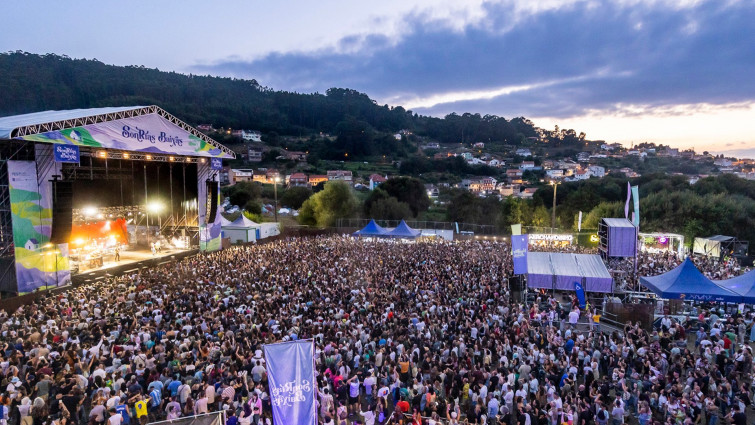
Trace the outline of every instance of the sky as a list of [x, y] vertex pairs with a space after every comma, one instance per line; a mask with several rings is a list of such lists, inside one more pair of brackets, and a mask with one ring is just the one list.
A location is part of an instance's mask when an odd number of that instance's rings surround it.
[[384, 0], [376, 2], [290, 0], [279, 2], [229, 0], [218, 2], [183, 0], [117, 2], [44, 0], [4, 4], [6, 22], [0, 40], [0, 50], [60, 54], [118, 65], [139, 65], [169, 71], [255, 79], [262, 85], [278, 90], [324, 93], [329, 87], [345, 87], [362, 91], [381, 104], [404, 107], [420, 114], [440, 116], [453, 112], [489, 114], [511, 118], [524, 115], [541, 128], [572, 128], [586, 133], [588, 139], [625, 143], [655, 142], [682, 148], [755, 157], [755, 24], [755, 0]]

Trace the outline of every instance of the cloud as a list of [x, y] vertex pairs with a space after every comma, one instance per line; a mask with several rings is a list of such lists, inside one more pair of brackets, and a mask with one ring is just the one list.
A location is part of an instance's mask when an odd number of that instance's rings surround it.
[[[481, 15], [467, 20], [463, 27], [448, 25], [448, 18], [438, 18], [417, 12], [404, 17], [400, 36], [371, 33], [344, 37], [336, 46], [305, 52], [275, 52], [249, 62], [235, 58], [193, 67], [195, 72], [253, 78], [274, 89], [322, 92], [330, 87], [347, 87], [362, 91], [381, 102], [407, 106], [421, 113], [440, 115], [454, 111], [480, 111], [505, 115], [572, 117], [598, 111], [620, 114], [633, 114], [627, 105], [642, 105], [641, 110], [677, 105], [750, 103], [755, 100], [755, 79], [750, 77], [755, 65], [755, 3], [744, 1], [650, 1], [626, 0], [613, 2], [583, 1], [505, 2], [483, 4]], [[668, 108], [665, 114], [685, 113]]]

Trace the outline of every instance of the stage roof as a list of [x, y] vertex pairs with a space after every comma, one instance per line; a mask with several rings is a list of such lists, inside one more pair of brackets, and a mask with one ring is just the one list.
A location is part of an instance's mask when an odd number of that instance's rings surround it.
[[633, 228], [635, 227], [630, 221], [626, 219], [614, 218], [604, 218], [602, 219], [608, 226], [613, 227], [626, 227]]
[[535, 288], [566, 290], [574, 290], [574, 282], [580, 282], [587, 292], [612, 292], [612, 278], [600, 256], [596, 255], [540, 252], [528, 252], [527, 257], [527, 272], [528, 286]]
[[224, 158], [234, 158], [235, 154], [231, 150], [158, 107], [153, 105], [149, 106], [113, 107], [56, 111], [47, 111], [0, 118], [0, 139], [16, 139], [47, 143], [74, 145], [85, 147], [100, 148], [149, 153]]

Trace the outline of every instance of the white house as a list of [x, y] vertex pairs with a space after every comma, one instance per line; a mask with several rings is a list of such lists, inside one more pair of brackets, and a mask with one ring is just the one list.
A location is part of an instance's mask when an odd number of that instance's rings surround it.
[[517, 155], [525, 157], [532, 156], [530, 149], [526, 148], [520, 148], [522, 149], [517, 149], [515, 153]]
[[489, 166], [500, 168], [504, 166], [505, 164], [505, 162], [495, 158], [488, 161], [487, 164]]
[[467, 160], [466, 162], [470, 165], [485, 165], [486, 163], [486, 162], [478, 158], [474, 158], [474, 157], [472, 158]]
[[593, 176], [600, 178], [604, 177], [606, 173], [605, 172], [605, 168], [601, 166], [594, 165], [590, 165], [588, 168], [589, 173]]
[[39, 248], [39, 244], [37, 240], [35, 238], [31, 238], [25, 243], [24, 248], [29, 251], [34, 251], [38, 249]]
[[241, 133], [241, 138], [245, 141], [257, 142], [261, 142], [261, 133], [258, 131], [246, 130], [242, 130]]
[[524, 170], [531, 169], [535, 168], [535, 164], [534, 161], [523, 161], [520, 165], [519, 169]]
[[574, 172], [573, 180], [578, 180], [576, 181], [582, 180], [586, 180], [590, 178], [590, 171], [586, 169], [579, 169], [581, 170], [576, 170], [575, 174]]
[[546, 171], [546, 176], [552, 179], [559, 179], [564, 177], [564, 170], [562, 169], [552, 169]]

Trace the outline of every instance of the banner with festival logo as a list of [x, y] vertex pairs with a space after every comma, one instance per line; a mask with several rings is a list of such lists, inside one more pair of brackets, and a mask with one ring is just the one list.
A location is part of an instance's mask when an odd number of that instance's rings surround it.
[[143, 115], [65, 129], [18, 137], [18, 139], [47, 143], [114, 149], [155, 154], [160, 154], [231, 158], [231, 155], [210, 144], [169, 121], [156, 113]]
[[50, 236], [52, 221], [51, 199], [46, 192], [41, 190], [38, 182], [36, 162], [32, 161], [16, 161], [10, 160], [7, 164], [8, 169], [12, 224], [16, 266], [17, 287], [19, 294], [31, 292], [38, 289], [65, 285], [70, 283], [70, 273], [67, 244], [57, 245], [50, 244]]
[[274, 425], [287, 425], [291, 424], [306, 425], [317, 425], [315, 396], [317, 391], [314, 370], [314, 343], [310, 340], [298, 341], [264, 345], [264, 349], [268, 378], [270, 399], [272, 407]]
[[527, 273], [527, 263], [528, 241], [528, 234], [522, 235], [512, 235], [512, 250], [514, 273], [519, 275]]

